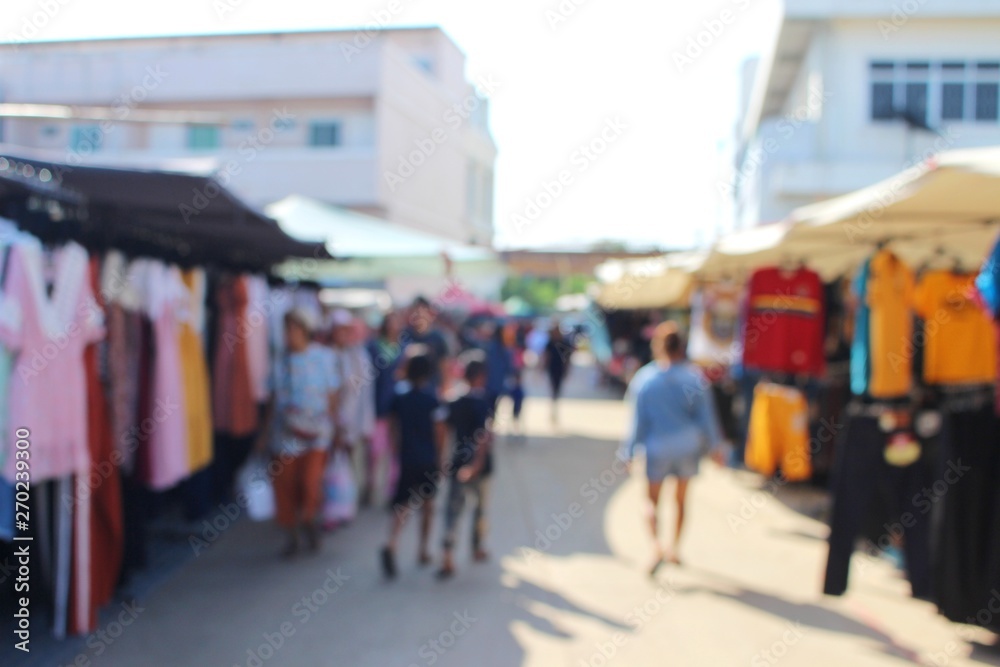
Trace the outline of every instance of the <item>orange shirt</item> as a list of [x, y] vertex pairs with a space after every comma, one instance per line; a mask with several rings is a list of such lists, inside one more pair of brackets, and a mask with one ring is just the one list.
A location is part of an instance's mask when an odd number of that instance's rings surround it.
[[928, 272], [921, 280], [915, 294], [915, 310], [925, 320], [924, 341], [924, 378], [930, 384], [959, 384], [992, 383], [995, 378], [997, 359], [993, 325], [988, 315], [973, 298], [975, 292], [974, 275], [957, 274], [944, 270]]
[[893, 398], [908, 395], [912, 387], [913, 335], [912, 307], [914, 288], [914, 279], [912, 271], [890, 251], [882, 250], [872, 258], [866, 296], [871, 311], [869, 337], [870, 341], [871, 369], [869, 392], [874, 398]]

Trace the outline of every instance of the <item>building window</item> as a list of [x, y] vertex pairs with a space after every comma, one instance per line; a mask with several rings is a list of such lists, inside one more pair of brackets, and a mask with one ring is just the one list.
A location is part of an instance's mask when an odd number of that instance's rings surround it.
[[236, 132], [245, 134], [253, 131], [255, 127], [254, 121], [250, 119], [239, 119], [232, 121], [230, 126], [233, 131]]
[[423, 55], [413, 56], [413, 60], [417, 67], [427, 73], [433, 75], [434, 73], [434, 68], [433, 61], [429, 56]]
[[942, 103], [941, 116], [942, 120], [962, 120], [964, 117], [964, 109], [965, 87], [963, 83], [944, 83], [942, 87]]
[[219, 128], [215, 126], [196, 125], [198, 126], [189, 126], [187, 134], [187, 145], [189, 149], [196, 150], [209, 150], [219, 148], [221, 144]]
[[888, 61], [873, 61], [870, 66], [870, 114], [873, 121], [884, 121], [905, 118], [917, 124], [934, 127], [942, 122], [997, 122], [1000, 118], [1000, 62], [921, 61], [892, 62]]
[[309, 142], [310, 146], [325, 147], [341, 146], [342, 138], [341, 124], [338, 122], [314, 122], [310, 124]]
[[103, 135], [98, 126], [94, 125], [87, 125], [83, 126], [74, 126], [71, 136], [70, 149], [76, 152], [91, 152], [100, 150], [103, 142]]

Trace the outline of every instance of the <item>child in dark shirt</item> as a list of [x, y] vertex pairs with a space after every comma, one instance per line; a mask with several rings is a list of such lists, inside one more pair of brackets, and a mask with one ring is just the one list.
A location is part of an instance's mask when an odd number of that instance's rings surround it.
[[431, 562], [428, 546], [434, 509], [434, 499], [440, 478], [447, 433], [444, 422], [444, 410], [429, 383], [433, 372], [431, 358], [420, 344], [410, 347], [406, 370], [406, 376], [410, 386], [408, 390], [393, 397], [390, 409], [392, 441], [400, 468], [398, 484], [392, 501], [393, 515], [388, 542], [381, 552], [383, 574], [390, 579], [396, 576], [395, 554], [399, 536], [410, 514], [419, 510], [421, 514], [419, 563], [424, 566]]
[[467, 392], [449, 405], [447, 423], [454, 432], [455, 445], [450, 464], [446, 468], [450, 478], [445, 521], [445, 536], [443, 544], [443, 562], [437, 577], [444, 579], [454, 575], [453, 553], [458, 521], [463, 511], [467, 494], [471, 494], [475, 501], [473, 533], [472, 538], [473, 557], [476, 562], [482, 562], [489, 558], [483, 543], [485, 536], [488, 483], [492, 468], [492, 402], [486, 389], [487, 368], [481, 353], [476, 352], [466, 358], [465, 379], [469, 387]]

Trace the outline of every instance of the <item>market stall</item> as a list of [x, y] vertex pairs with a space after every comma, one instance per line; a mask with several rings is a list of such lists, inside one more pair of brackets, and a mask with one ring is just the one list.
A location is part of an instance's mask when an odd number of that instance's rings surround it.
[[[30, 536], [40, 555], [32, 575], [33, 615], [50, 620], [56, 636], [87, 633], [96, 627], [98, 612], [135, 573], [148, 566], [150, 522], [169, 505], [182, 505], [189, 520], [201, 515], [225, 496], [239, 457], [258, 427], [258, 405], [266, 398], [271, 324], [291, 298], [277, 298], [264, 275], [275, 264], [291, 257], [328, 259], [323, 245], [299, 242], [284, 234], [273, 220], [251, 209], [211, 178], [187, 174], [67, 165], [4, 153], [0, 155], [0, 403], [0, 508], [0, 551], [9, 550], [12, 536]], [[14, 498], [31, 518], [14, 526]]]
[[746, 461], [751, 468], [786, 481], [809, 478], [818, 453], [833, 447], [832, 474], [833, 512], [824, 592], [837, 596], [846, 590], [852, 552], [862, 536], [875, 552], [901, 551], [914, 596], [932, 599], [950, 620], [998, 627], [977, 612], [988, 605], [988, 592], [1000, 584], [1000, 540], [994, 539], [1000, 517], [1000, 424], [997, 417], [997, 324], [1000, 284], [994, 247], [1000, 227], [1000, 148], [946, 152], [863, 190], [796, 210], [787, 220], [722, 239], [695, 273], [708, 280], [729, 276], [745, 281], [741, 368], [749, 396]]

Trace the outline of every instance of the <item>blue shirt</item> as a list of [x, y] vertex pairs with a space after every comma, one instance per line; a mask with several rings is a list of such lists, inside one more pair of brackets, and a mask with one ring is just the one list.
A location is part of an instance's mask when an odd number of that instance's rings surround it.
[[507, 379], [513, 373], [513, 357], [511, 351], [503, 344], [494, 340], [485, 348], [487, 371], [487, 391], [494, 396], [498, 396], [505, 392]]
[[435, 443], [435, 422], [443, 420], [445, 416], [440, 403], [430, 387], [408, 389], [405, 393], [399, 393], [394, 396], [390, 409], [391, 414], [395, 415], [400, 435], [400, 449], [398, 454], [401, 467], [436, 467], [438, 463], [438, 455]]
[[634, 407], [639, 393], [643, 386], [660, 371], [663, 370], [659, 361], [653, 360], [640, 368], [632, 377], [626, 390], [625, 397], [626, 402], [631, 403]]
[[701, 454], [703, 444], [714, 449], [722, 445], [722, 436], [709, 383], [698, 370], [688, 363], [674, 363], [645, 380], [637, 396], [632, 432], [624, 444], [623, 457], [631, 459], [637, 446], [645, 447], [647, 459], [677, 460]]
[[[272, 380], [275, 398], [277, 432], [273, 447], [279, 452], [300, 453], [309, 448], [321, 449], [329, 446], [333, 435], [333, 421], [330, 413], [329, 395], [340, 388], [341, 380], [337, 371], [335, 355], [331, 349], [313, 342], [303, 352], [289, 353], [277, 359], [272, 370]], [[320, 436], [311, 442], [302, 442], [283, 428], [285, 416], [293, 412], [302, 415], [304, 420], [318, 427]]]
[[401, 349], [399, 344], [380, 339], [369, 341], [368, 349], [375, 372], [375, 379], [373, 385], [373, 389], [375, 396], [375, 409], [377, 418], [383, 418], [388, 415], [395, 393], [396, 375], [402, 359]]
[[852, 342], [850, 364], [850, 383], [852, 393], [859, 396], [866, 395], [871, 371], [869, 339], [870, 319], [870, 309], [867, 302], [867, 284], [869, 277], [871, 260], [867, 259], [863, 264], [852, 286], [853, 292], [860, 301], [856, 310], [854, 326], [854, 337]]
[[976, 280], [976, 286], [988, 308], [991, 316], [996, 317], [1000, 314], [1000, 240], [995, 244], [988, 260], [983, 266], [979, 275]]

